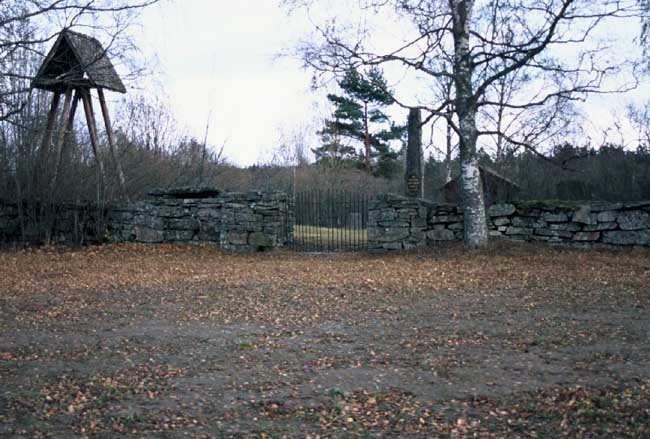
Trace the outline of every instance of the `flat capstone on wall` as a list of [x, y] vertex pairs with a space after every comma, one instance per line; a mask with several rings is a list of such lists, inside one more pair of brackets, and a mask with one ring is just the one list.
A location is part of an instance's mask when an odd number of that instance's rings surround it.
[[[558, 201], [542, 202], [522, 202], [491, 205], [488, 210], [488, 223], [491, 238], [537, 241], [587, 247], [610, 246], [650, 246], [650, 201], [637, 203], [591, 204], [566, 203]], [[463, 211], [459, 206], [434, 204], [426, 200], [391, 194], [381, 194], [369, 204], [368, 237], [370, 251], [384, 251], [408, 249], [433, 245], [438, 242], [463, 240]]]

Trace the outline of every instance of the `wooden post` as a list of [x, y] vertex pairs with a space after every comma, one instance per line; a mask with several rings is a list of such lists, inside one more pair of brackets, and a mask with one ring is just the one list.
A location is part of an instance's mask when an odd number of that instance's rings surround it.
[[58, 178], [59, 170], [62, 158], [62, 152], [65, 138], [72, 119], [74, 117], [71, 110], [72, 95], [73, 89], [69, 86], [65, 94], [64, 104], [63, 109], [55, 152], [55, 159], [53, 173], [49, 193], [49, 201], [51, 202], [52, 197], [56, 184]]
[[405, 184], [405, 195], [411, 197], [423, 197], [423, 171], [421, 114], [419, 109], [411, 109], [408, 118], [408, 139], [406, 155]]
[[128, 203], [130, 201], [126, 189], [125, 179], [123, 171], [115, 150], [115, 144], [110, 121], [109, 114], [104, 95], [103, 90], [100, 86], [98, 90], [99, 101], [104, 120], [108, 140], [111, 157], [117, 173], [119, 187], [120, 191]]
[[97, 166], [98, 188], [98, 202], [100, 201], [99, 196], [104, 180], [104, 170], [101, 158], [99, 154], [99, 145], [96, 124], [92, 106], [92, 102], [90, 93], [90, 89], [84, 88], [80, 89], [87, 123], [91, 140], [91, 143], [94, 155], [96, 159]]
[[54, 94], [48, 116], [47, 124], [39, 153], [38, 162], [35, 167], [34, 181], [35, 185], [35, 190], [38, 190], [39, 182], [42, 181], [42, 176], [46, 169], [46, 163], [51, 145], [53, 132], [56, 119], [56, 116], [60, 100], [62, 93], [60, 89], [57, 89]]

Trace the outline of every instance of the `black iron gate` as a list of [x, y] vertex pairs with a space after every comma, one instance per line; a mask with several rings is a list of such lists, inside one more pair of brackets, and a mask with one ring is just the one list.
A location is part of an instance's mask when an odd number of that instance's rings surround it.
[[292, 232], [291, 247], [297, 251], [320, 252], [353, 251], [366, 250], [367, 243], [368, 197], [364, 194], [341, 191], [328, 191], [314, 190], [295, 194], [292, 205]]

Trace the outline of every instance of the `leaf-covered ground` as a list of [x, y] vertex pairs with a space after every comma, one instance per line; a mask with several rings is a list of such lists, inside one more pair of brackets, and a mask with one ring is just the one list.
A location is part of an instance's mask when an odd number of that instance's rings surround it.
[[531, 245], [501, 243], [479, 252], [466, 252], [458, 245], [427, 252], [377, 256], [365, 254], [312, 255], [283, 252], [233, 256], [208, 247], [115, 245], [74, 250], [42, 249], [0, 254], [0, 437], [388, 437], [650, 437], [650, 250], [573, 250]]

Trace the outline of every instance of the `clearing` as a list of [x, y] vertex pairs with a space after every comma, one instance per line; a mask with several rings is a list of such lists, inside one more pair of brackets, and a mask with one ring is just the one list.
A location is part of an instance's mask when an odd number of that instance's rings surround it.
[[479, 252], [467, 252], [457, 245], [421, 252], [377, 256], [362, 253], [314, 255], [280, 252], [233, 256], [208, 247], [117, 245], [72, 250], [47, 248], [0, 254], [0, 437], [309, 437], [649, 437], [650, 424], [650, 250], [576, 250], [526, 244], [499, 243]]

